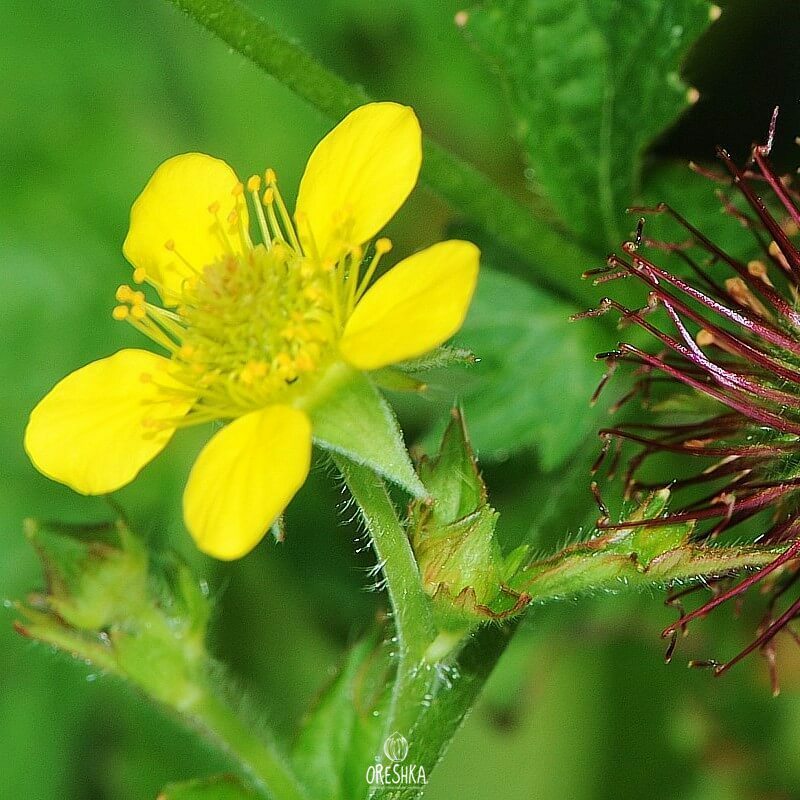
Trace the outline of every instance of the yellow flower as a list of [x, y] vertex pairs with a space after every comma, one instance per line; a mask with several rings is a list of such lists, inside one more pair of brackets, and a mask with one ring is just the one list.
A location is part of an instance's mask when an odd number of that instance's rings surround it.
[[[256, 545], [307, 478], [313, 438], [324, 445], [324, 414], [367, 372], [421, 356], [443, 343], [460, 328], [476, 285], [479, 253], [473, 244], [452, 239], [408, 257], [368, 287], [382, 258], [392, 247], [387, 238], [370, 241], [402, 205], [416, 183], [421, 162], [421, 132], [412, 109], [392, 103], [374, 103], [356, 109], [316, 146], [300, 184], [294, 220], [288, 214], [272, 170], [241, 183], [226, 162], [196, 152], [177, 156], [160, 165], [133, 206], [124, 252], [134, 268], [133, 281], [154, 286], [162, 303], [151, 303], [143, 292], [123, 284], [118, 290], [114, 318], [127, 321], [166, 351], [166, 356], [130, 348], [90, 364], [63, 378], [33, 410], [25, 435], [25, 448], [40, 472], [85, 494], [107, 494], [129, 483], [166, 445], [178, 427], [213, 421], [228, 422], [205, 446], [193, 466], [184, 495], [184, 521], [201, 550], [224, 560], [240, 557]], [[253, 209], [259, 242], [254, 242], [247, 200]], [[356, 405], [348, 412], [357, 418], [362, 413]]]

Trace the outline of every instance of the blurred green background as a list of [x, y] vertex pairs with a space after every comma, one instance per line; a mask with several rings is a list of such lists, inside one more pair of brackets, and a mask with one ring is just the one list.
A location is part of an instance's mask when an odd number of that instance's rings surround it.
[[[311, 148], [332, 123], [159, 0], [116, 2], [56, 0], [46, 6], [1, 0], [0, 57], [6, 85], [0, 108], [0, 365], [0, 444], [4, 479], [0, 485], [0, 596], [11, 600], [42, 584], [38, 564], [22, 533], [23, 517], [83, 521], [109, 518], [111, 511], [102, 500], [82, 498], [36, 474], [20, 444], [27, 413], [53, 382], [78, 366], [137, 340], [130, 330], [110, 319], [114, 288], [130, 274], [120, 251], [130, 204], [158, 162], [175, 153], [198, 149], [226, 158], [242, 176], [274, 165], [290, 198]], [[600, 597], [533, 612], [432, 781], [428, 797], [513, 798], [790, 798], [800, 796], [800, 653], [781, 648], [783, 695], [772, 700], [763, 665], [753, 658], [719, 681], [681, 666], [690, 657], [733, 652], [746, 641], [743, 628], [724, 615], [696, 628], [671, 667], [664, 666], [658, 632], [673, 616], [657, 595], [619, 598]], [[118, 499], [153, 547], [178, 547], [207, 576], [217, 601], [213, 648], [280, 733], [291, 736], [298, 718], [335, 671], [344, 648], [367, 626], [384, 600], [367, 590], [370, 555], [355, 553], [354, 530], [335, 509], [343, 500], [328, 470], [320, 465], [290, 510], [286, 544], [265, 543], [239, 563], [218, 564], [195, 555], [180, 521], [180, 494], [189, 466], [206, 432], [188, 431]], [[122, 688], [12, 634], [13, 610], [4, 610], [0, 635], [0, 798], [35, 800], [153, 799], [164, 783], [225, 768], [225, 764], [174, 723]], [[312, 2], [254, 0], [251, 4], [327, 64], [377, 97], [411, 103], [429, 134], [476, 165], [522, 201], [530, 195], [525, 167], [497, 79], [452, 23], [460, 4], [443, 0], [323, 0]], [[719, 141], [740, 154], [763, 130], [776, 101], [786, 107], [777, 160], [793, 166], [792, 137], [798, 122], [800, 14], [794, 1], [737, 0], [691, 56], [685, 76], [701, 90], [701, 100], [657, 147], [659, 154], [705, 159]], [[532, 538], [542, 550], [552, 549], [594, 519], [586, 472], [596, 448], [592, 437], [556, 469], [535, 448], [484, 466], [508, 543]], [[400, 256], [442, 237], [456, 220], [442, 202], [424, 189], [417, 192], [390, 229]], [[421, 434], [440, 405], [402, 402], [402, 417], [410, 440]], [[575, 382], [567, 370], [551, 369], [549, 414], [559, 415], [559, 397]], [[588, 326], [579, 336], [585, 358], [609, 345], [604, 329]]]

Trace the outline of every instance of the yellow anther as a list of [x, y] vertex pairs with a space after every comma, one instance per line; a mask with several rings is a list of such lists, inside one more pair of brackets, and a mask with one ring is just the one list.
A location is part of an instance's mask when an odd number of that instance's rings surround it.
[[123, 303], [131, 302], [131, 298], [133, 297], [134, 293], [130, 286], [126, 284], [121, 284], [117, 289], [115, 293], [115, 298], [118, 302]]
[[271, 186], [265, 190], [263, 196], [262, 201], [265, 206], [269, 206], [273, 204], [274, 200], [274, 190]]
[[144, 283], [147, 277], [146, 269], [141, 268], [134, 269], [132, 278], [135, 284], [140, 284]]
[[234, 186], [232, 190], [232, 195], [235, 197], [241, 196], [244, 192], [244, 186], [241, 182], [237, 182]]
[[144, 305], [146, 299], [144, 293], [140, 291], [132, 292], [131, 293], [129, 300], [133, 305], [138, 306]]
[[273, 368], [280, 377], [286, 379], [290, 379], [296, 376], [296, 371], [294, 361], [289, 354], [284, 351], [277, 353], [273, 361]]
[[190, 360], [194, 355], [197, 349], [193, 346], [188, 344], [184, 344], [179, 348], [178, 353], [179, 357], [185, 360]]
[[767, 285], [772, 286], [772, 283], [769, 277], [766, 265], [760, 260], [755, 259], [748, 262], [747, 269], [749, 274], [761, 280]]
[[699, 346], [704, 347], [708, 346], [714, 343], [715, 340], [713, 334], [709, 331], [705, 329], [698, 330], [696, 337], [696, 341]]
[[316, 366], [315, 362], [307, 352], [301, 351], [295, 359], [295, 366], [299, 372], [310, 372], [314, 370]]
[[139, 376], [139, 380], [143, 383], [148, 383], [152, 382], [152, 374], [147, 372], [142, 372]]
[[265, 172], [265, 180], [268, 186], [276, 183], [277, 179], [274, 169], [268, 168]]
[[360, 263], [363, 258], [363, 248], [358, 245], [354, 245], [350, 251], [351, 259], [356, 263]]
[[164, 244], [165, 249], [169, 251], [174, 251], [175, 249], [175, 241], [171, 239], [167, 240]]
[[304, 283], [309, 281], [316, 275], [316, 269], [314, 264], [307, 260], [303, 260], [300, 264], [299, 269], [299, 273]]
[[387, 253], [392, 250], [393, 244], [389, 238], [383, 237], [378, 239], [375, 243], [375, 247], [376, 253], [383, 254]]
[[311, 359], [318, 363], [321, 355], [321, 348], [319, 344], [311, 342], [306, 346], [305, 351]]
[[247, 187], [248, 191], [253, 192], [259, 192], [261, 185], [261, 179], [259, 175], [252, 175], [247, 182]]
[[229, 214], [227, 218], [228, 222], [232, 224], [236, 223], [238, 219], [238, 214], [237, 210], [233, 209]]
[[143, 304], [132, 305], [130, 312], [131, 316], [136, 320], [140, 321], [145, 319], [147, 315], [147, 311]]
[[114, 320], [120, 321], [125, 320], [129, 314], [129, 310], [128, 306], [122, 305], [117, 305], [112, 311], [112, 316]]
[[769, 313], [765, 307], [758, 299], [742, 279], [738, 278], [730, 278], [725, 281], [725, 286], [727, 291], [732, 298], [741, 305], [749, 308], [759, 315], [767, 317]]
[[214, 201], [207, 207], [210, 213], [215, 216], [219, 212], [220, 208], [220, 204], [218, 201]]
[[254, 377], [250, 368], [250, 364], [246, 364], [239, 372], [239, 380], [243, 383], [247, 385], [251, 385], [253, 383]]
[[783, 268], [788, 271], [790, 270], [790, 266], [786, 258], [777, 243], [773, 240], [770, 244], [768, 250], [769, 254], [778, 261]]
[[325, 295], [324, 291], [320, 287], [313, 285], [309, 285], [304, 288], [303, 293], [304, 298], [313, 303], [318, 303]]

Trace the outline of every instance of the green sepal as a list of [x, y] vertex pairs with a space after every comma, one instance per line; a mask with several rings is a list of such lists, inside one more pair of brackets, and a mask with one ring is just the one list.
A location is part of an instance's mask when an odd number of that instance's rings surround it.
[[131, 606], [144, 604], [148, 595], [147, 576], [147, 555], [141, 543], [123, 525], [103, 524], [95, 526], [41, 526], [32, 519], [25, 522], [25, 532], [42, 562], [47, 587], [46, 598], [39, 596], [39, 602], [43, 602], [66, 623], [75, 628], [89, 630], [105, 628], [127, 612]]
[[444, 434], [437, 457], [433, 460], [423, 456], [418, 466], [419, 477], [434, 500], [432, 513], [437, 522], [450, 523], [473, 512], [487, 502], [487, 494], [485, 485], [479, 473], [477, 463], [469, 441], [462, 411], [454, 409], [451, 416], [451, 420]]
[[[718, 577], [769, 565], [788, 545], [720, 545], [713, 543], [697, 543], [692, 540], [694, 521], [600, 530], [588, 540], [571, 544], [555, 555], [530, 562], [508, 579], [512, 589], [529, 596], [531, 603], [544, 602], [600, 591], [615, 591], [635, 587], [666, 587], [706, 578]], [[670, 495], [669, 490], [663, 489], [646, 495], [642, 501], [623, 516], [622, 523], [658, 519], [666, 514]]]
[[[605, 552], [618, 552], [635, 557], [636, 563], [642, 571], [659, 555], [687, 544], [694, 528], [694, 522], [682, 522], [657, 526], [636, 526], [615, 531], [610, 538]], [[670, 496], [669, 490], [663, 489], [648, 494], [635, 509], [627, 515], [627, 521], [634, 522], [659, 518], [666, 513]]]
[[221, 775], [209, 778], [169, 784], [159, 794], [157, 800], [255, 800], [259, 796], [244, 787], [235, 777], [227, 775]]
[[399, 371], [407, 373], [416, 373], [449, 368], [455, 366], [468, 366], [476, 363], [478, 359], [471, 350], [461, 347], [441, 346], [420, 357], [395, 364], [393, 368]]
[[428, 494], [415, 472], [404, 442], [402, 434], [393, 411], [371, 381], [361, 373], [344, 367], [342, 376], [321, 402], [309, 409], [314, 431], [314, 441], [320, 448], [340, 454], [360, 465], [367, 467], [404, 489], [414, 497], [423, 498]]
[[381, 368], [370, 373], [371, 379], [380, 389], [399, 392], [413, 392], [420, 393], [426, 391], [427, 384], [408, 373], [393, 367]]

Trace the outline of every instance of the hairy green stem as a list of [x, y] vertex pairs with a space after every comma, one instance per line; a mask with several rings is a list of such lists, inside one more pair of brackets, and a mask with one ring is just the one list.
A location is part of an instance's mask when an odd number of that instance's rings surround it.
[[209, 691], [204, 693], [193, 703], [189, 712], [193, 721], [206, 735], [217, 743], [237, 763], [261, 794], [275, 800], [308, 800], [308, 797], [282, 755], [261, 738], [255, 735], [250, 728], [225, 702]]
[[418, 567], [406, 532], [400, 522], [383, 480], [367, 467], [359, 465], [340, 455], [335, 455], [334, 460], [361, 512], [372, 539], [374, 549], [383, 573], [394, 617], [399, 656], [420, 660], [436, 634], [430, 601], [422, 586]]
[[[383, 480], [368, 468], [356, 464], [340, 456], [334, 456], [335, 461], [359, 507], [372, 539], [374, 548], [385, 579], [395, 625], [397, 668], [384, 727], [385, 735], [398, 731], [408, 738], [424, 709], [424, 699], [431, 686], [433, 671], [425, 661], [425, 654], [437, 633], [433, 618], [430, 600], [423, 588], [417, 564], [407, 534], [399, 520]], [[373, 788], [373, 795], [380, 795], [382, 790]]]
[[[536, 218], [532, 209], [517, 202], [491, 182], [486, 176], [446, 149], [426, 137], [421, 181], [448, 202], [453, 208], [519, 257], [522, 262], [535, 268], [526, 270], [524, 277], [581, 308], [597, 299], [591, 287], [578, 280], [581, 271], [597, 257], [555, 229], [550, 221]], [[328, 117], [337, 121], [356, 107], [371, 100], [361, 87], [351, 85], [322, 65], [297, 44], [281, 34], [262, 17], [257, 15], [239, 0], [169, 0], [178, 8]]]

